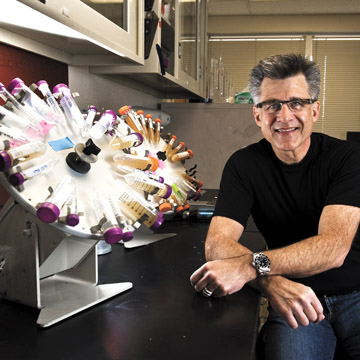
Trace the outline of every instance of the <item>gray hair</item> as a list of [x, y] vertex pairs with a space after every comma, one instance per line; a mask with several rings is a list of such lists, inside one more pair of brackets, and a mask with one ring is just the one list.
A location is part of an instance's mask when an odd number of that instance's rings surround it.
[[320, 87], [321, 77], [319, 68], [317, 64], [300, 54], [287, 54], [285, 55], [277, 55], [266, 58], [260, 61], [259, 64], [252, 69], [250, 74], [249, 87], [250, 92], [255, 104], [259, 102], [261, 95], [261, 86], [262, 82], [265, 77], [272, 79], [284, 79], [301, 74], [304, 75], [308, 85], [308, 90], [312, 100], [317, 100], [320, 92]]

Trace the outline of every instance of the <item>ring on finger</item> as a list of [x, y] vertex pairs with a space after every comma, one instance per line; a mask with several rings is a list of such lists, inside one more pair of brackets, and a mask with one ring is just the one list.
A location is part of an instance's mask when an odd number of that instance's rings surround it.
[[210, 297], [213, 293], [212, 291], [208, 290], [206, 286], [205, 286], [203, 290], [202, 289], [202, 294], [206, 297]]

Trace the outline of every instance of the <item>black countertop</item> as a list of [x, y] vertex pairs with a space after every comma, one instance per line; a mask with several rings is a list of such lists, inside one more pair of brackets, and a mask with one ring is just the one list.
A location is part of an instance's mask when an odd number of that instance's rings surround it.
[[179, 235], [143, 247], [128, 249], [119, 244], [114, 245], [111, 253], [99, 257], [99, 283], [133, 282], [133, 288], [48, 328], [39, 328], [36, 323], [39, 310], [6, 301], [0, 301], [0, 358], [6, 360], [22, 359], [51, 360], [76, 359], [99, 360], [112, 359], [130, 360], [195, 359], [252, 359], [258, 319], [258, 306], [259, 294], [248, 286], [238, 293], [222, 298], [206, 298], [194, 292], [190, 285], [189, 276], [204, 263], [204, 243], [208, 226], [208, 222], [192, 222], [180, 220], [165, 223], [159, 232], [175, 232]]

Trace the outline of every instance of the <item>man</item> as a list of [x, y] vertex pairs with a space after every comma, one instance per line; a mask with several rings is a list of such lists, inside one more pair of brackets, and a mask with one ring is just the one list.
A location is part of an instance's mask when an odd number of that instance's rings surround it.
[[[318, 120], [320, 109], [318, 98], [320, 87], [320, 72], [317, 65], [300, 55], [291, 54], [274, 56], [263, 60], [250, 72], [250, 89], [254, 102], [253, 112], [255, 121], [264, 137], [261, 141], [236, 152], [229, 159], [224, 169], [218, 199], [205, 244], [207, 263], [193, 273], [190, 280], [195, 290], [206, 296], [225, 296], [240, 290], [246, 284], [250, 284], [260, 290], [269, 300], [269, 316], [262, 332], [266, 357], [273, 360], [290, 359], [332, 359], [337, 341], [341, 342], [352, 357], [360, 359], [360, 281], [360, 241], [357, 233], [360, 217], [360, 148], [358, 144], [332, 138], [326, 135], [313, 133], [313, 124]], [[243, 232], [250, 213], [267, 243], [269, 250], [255, 254], [238, 242]]]

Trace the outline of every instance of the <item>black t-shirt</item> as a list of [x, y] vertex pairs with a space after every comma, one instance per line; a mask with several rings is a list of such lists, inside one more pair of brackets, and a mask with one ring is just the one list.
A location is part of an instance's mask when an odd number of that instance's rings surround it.
[[[323, 134], [312, 133], [310, 149], [304, 158], [299, 164], [287, 165], [280, 161], [274, 153], [270, 144], [264, 139], [257, 143], [235, 152], [228, 161], [224, 169], [214, 215], [228, 217], [240, 223], [245, 227], [248, 218], [251, 213], [260, 232], [264, 237], [270, 249], [282, 247], [318, 234], [319, 217], [325, 205], [340, 204], [360, 207], [360, 144], [333, 138]], [[323, 294], [344, 293], [360, 287], [360, 232], [358, 231], [350, 251], [342, 267], [330, 270], [317, 275], [295, 280], [312, 287], [316, 293]]]

